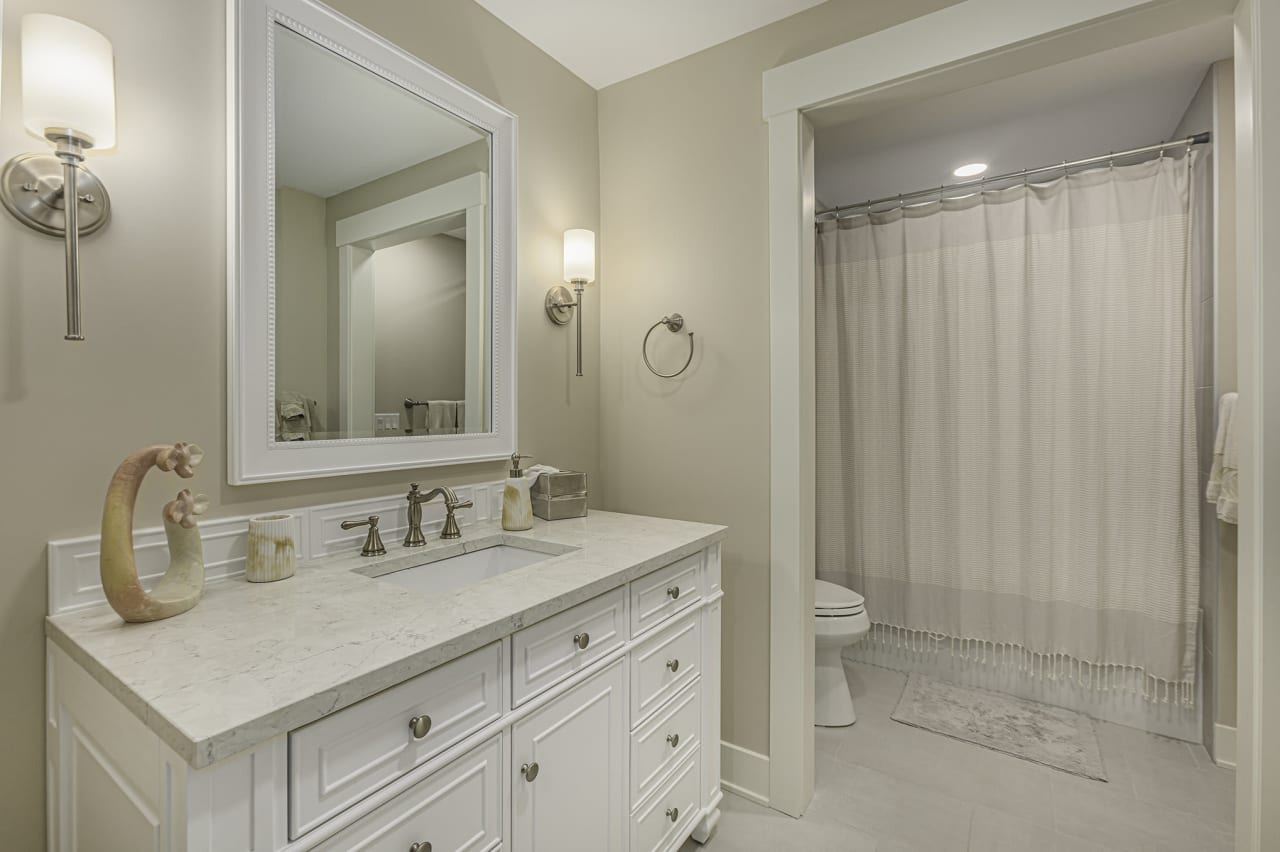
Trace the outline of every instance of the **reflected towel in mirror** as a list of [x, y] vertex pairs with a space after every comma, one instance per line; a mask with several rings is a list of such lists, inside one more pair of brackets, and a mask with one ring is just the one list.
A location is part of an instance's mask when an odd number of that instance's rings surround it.
[[461, 426], [464, 417], [462, 401], [446, 400], [432, 400], [428, 402], [426, 414], [426, 432], [430, 435], [458, 434], [462, 431]]

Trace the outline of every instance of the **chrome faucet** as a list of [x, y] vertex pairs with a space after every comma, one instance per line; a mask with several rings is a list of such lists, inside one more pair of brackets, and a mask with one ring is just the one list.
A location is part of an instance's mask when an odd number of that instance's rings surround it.
[[340, 525], [343, 530], [347, 530], [363, 526], [368, 526], [369, 530], [361, 550], [361, 555], [366, 557], [384, 555], [386, 551], [379, 533], [379, 515], [370, 515], [367, 520], [359, 521], [344, 521]]
[[421, 528], [422, 514], [421, 505], [441, 495], [444, 499], [447, 515], [440, 539], [460, 539], [461, 535], [454, 513], [456, 509], [473, 507], [473, 500], [460, 501], [454, 491], [446, 486], [436, 488], [425, 494], [420, 493], [418, 483], [412, 483], [407, 499], [409, 504], [408, 514], [409, 530], [403, 543], [405, 547], [423, 546], [427, 543]]

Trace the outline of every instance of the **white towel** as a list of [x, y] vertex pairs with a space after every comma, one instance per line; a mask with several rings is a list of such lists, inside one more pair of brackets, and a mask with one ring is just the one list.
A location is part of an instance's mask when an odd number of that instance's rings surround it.
[[1216, 505], [1218, 518], [1225, 522], [1234, 524], [1238, 523], [1238, 445], [1236, 436], [1235, 413], [1238, 397], [1237, 393], [1226, 393], [1219, 402], [1218, 425], [1214, 446], [1212, 466], [1206, 492], [1207, 501]]
[[430, 400], [427, 405], [426, 420], [425, 424], [428, 435], [458, 434], [458, 401], [438, 400]]
[[313, 431], [312, 415], [314, 403], [303, 395], [289, 391], [280, 391], [277, 396], [277, 440], [288, 441], [311, 440]]

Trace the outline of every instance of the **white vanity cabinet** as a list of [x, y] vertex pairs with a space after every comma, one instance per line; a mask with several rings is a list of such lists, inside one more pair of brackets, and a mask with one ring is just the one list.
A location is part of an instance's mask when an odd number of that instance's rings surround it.
[[676, 852], [688, 837], [706, 841], [719, 818], [720, 634], [720, 543], [686, 555], [656, 561], [653, 569], [564, 609], [525, 623], [510, 634], [422, 671], [406, 668], [399, 684], [345, 706], [277, 732], [242, 731], [249, 745], [238, 753], [196, 770], [150, 726], [59, 645], [49, 644], [50, 848], [59, 852], [355, 852]]

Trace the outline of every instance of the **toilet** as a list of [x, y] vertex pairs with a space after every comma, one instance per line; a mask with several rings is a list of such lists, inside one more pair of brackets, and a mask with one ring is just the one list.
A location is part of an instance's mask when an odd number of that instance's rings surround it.
[[856, 717], [841, 654], [844, 648], [857, 642], [870, 631], [870, 621], [866, 613], [862, 595], [837, 584], [817, 579], [815, 586], [815, 617], [816, 661], [814, 720], [817, 726], [838, 727], [853, 725]]

